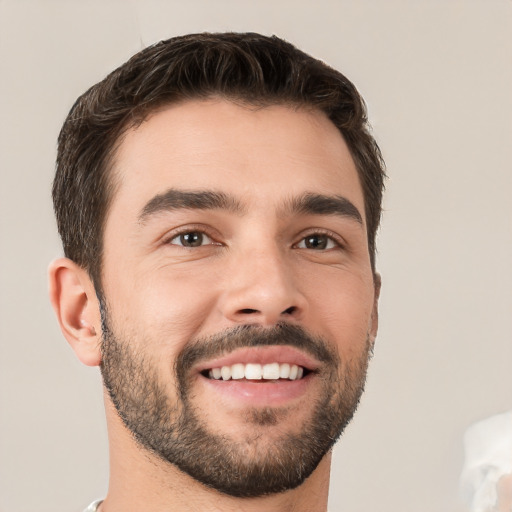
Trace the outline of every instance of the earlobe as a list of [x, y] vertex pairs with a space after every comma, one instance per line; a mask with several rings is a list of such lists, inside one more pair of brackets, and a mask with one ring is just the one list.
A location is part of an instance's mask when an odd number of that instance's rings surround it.
[[50, 264], [48, 273], [49, 277], [49, 293], [51, 302], [62, 331], [65, 337], [75, 352], [80, 361], [89, 366], [98, 366], [101, 361], [101, 352], [100, 348], [101, 336], [101, 318], [98, 302], [93, 284], [87, 272], [72, 261], [66, 258], [60, 258]]

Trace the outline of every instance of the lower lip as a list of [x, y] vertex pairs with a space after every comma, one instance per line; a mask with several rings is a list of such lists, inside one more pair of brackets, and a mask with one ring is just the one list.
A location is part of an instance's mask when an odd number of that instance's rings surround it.
[[298, 380], [261, 381], [231, 380], [226, 381], [211, 379], [201, 376], [201, 379], [207, 387], [210, 390], [229, 399], [231, 403], [236, 402], [246, 406], [279, 406], [288, 405], [291, 401], [296, 400], [305, 395], [308, 389], [313, 384], [315, 374], [311, 373], [306, 376]]

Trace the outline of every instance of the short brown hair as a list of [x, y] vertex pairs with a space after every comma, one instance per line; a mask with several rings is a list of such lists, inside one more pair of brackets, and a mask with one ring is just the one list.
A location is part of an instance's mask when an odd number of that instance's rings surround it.
[[375, 268], [375, 239], [380, 220], [385, 171], [380, 149], [370, 132], [364, 102], [353, 85], [344, 75], [275, 36], [270, 37], [252, 33], [204, 33], [171, 38], [142, 50], [77, 99], [68, 115], [59, 136], [56, 174], [53, 185], [53, 199], [59, 232], [62, 239], [65, 255], [87, 270], [99, 292], [100, 288], [104, 223], [115, 188], [109, 171], [114, 153], [125, 131], [139, 124], [161, 106], [190, 99], [204, 99], [217, 96], [258, 106], [281, 104], [313, 108], [324, 112], [343, 135], [356, 165], [364, 195], [368, 242], [372, 268]]

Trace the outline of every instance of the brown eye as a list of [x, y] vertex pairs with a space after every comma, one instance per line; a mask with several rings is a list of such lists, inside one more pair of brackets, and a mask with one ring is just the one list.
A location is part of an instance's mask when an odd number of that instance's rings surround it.
[[212, 244], [212, 240], [205, 234], [201, 232], [197, 231], [192, 231], [179, 234], [170, 241], [171, 244], [190, 248], [194, 247], [198, 247], [209, 244]]
[[301, 240], [297, 246], [299, 248], [315, 250], [325, 250], [334, 248], [338, 245], [332, 238], [324, 234], [313, 234], [307, 236]]

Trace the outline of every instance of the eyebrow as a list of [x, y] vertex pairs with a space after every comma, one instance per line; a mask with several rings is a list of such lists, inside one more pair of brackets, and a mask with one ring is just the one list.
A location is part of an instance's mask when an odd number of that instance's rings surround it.
[[165, 192], [157, 195], [147, 202], [138, 217], [139, 222], [144, 222], [150, 217], [159, 213], [181, 209], [209, 210], [216, 209], [221, 209], [230, 211], [234, 213], [241, 214], [244, 210], [240, 202], [233, 197], [222, 192], [208, 191], [186, 191], [174, 189], [170, 189]]
[[[170, 189], [165, 192], [157, 195], [148, 201], [141, 211], [138, 218], [141, 223], [145, 222], [151, 217], [159, 213], [183, 209], [208, 210], [217, 209], [226, 210], [240, 215], [246, 212], [240, 201], [234, 197], [223, 192], [204, 190], [206, 191], [187, 191], [175, 189]], [[281, 210], [282, 215], [304, 214], [315, 215], [335, 215], [351, 219], [362, 225], [363, 221], [361, 214], [355, 205], [345, 197], [337, 195], [333, 196], [313, 193], [307, 193], [286, 201], [284, 206]]]
[[301, 214], [324, 215], [335, 215], [354, 220], [363, 226], [363, 219], [361, 214], [355, 205], [345, 197], [337, 195], [332, 196], [328, 195], [312, 193], [307, 193], [298, 197], [290, 199], [285, 206], [284, 211], [285, 214], [292, 214], [297, 213]]

